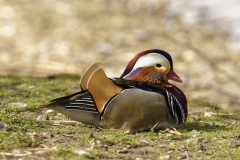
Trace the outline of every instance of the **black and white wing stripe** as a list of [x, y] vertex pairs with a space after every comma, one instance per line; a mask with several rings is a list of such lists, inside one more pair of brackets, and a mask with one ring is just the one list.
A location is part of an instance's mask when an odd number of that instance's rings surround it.
[[93, 100], [93, 99], [88, 91], [82, 91], [84, 92], [79, 92], [81, 93], [71, 98], [71, 100], [69, 100], [69, 102], [65, 104], [66, 111], [67, 110], [78, 110], [90, 112], [99, 113], [96, 107], [95, 108], [95, 104]]
[[176, 97], [167, 91], [166, 92], [166, 98], [167, 102], [170, 112], [171, 116], [176, 120], [176, 124], [177, 126], [179, 125], [183, 125], [186, 120], [185, 112], [182, 105]]

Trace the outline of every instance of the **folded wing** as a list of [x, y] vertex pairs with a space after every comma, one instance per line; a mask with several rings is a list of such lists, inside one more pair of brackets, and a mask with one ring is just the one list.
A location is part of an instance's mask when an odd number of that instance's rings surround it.
[[84, 89], [88, 90], [94, 100], [97, 110], [101, 113], [105, 105], [110, 99], [116, 95], [121, 92], [122, 88], [121, 88], [113, 83], [106, 75], [102, 67], [102, 63], [98, 62], [94, 64], [85, 72], [85, 73], [82, 78], [82, 80], [80, 86]]

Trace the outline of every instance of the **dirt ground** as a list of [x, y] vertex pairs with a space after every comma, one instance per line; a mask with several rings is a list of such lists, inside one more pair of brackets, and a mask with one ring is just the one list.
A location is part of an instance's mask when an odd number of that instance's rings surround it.
[[[11, 0], [2, 0], [0, 3], [0, 69], [0, 75], [42, 76], [62, 73], [79, 74], [81, 75], [90, 64], [97, 61], [103, 61], [108, 76], [119, 76], [130, 59], [137, 53], [144, 50], [154, 48], [160, 48], [169, 51], [173, 58], [175, 71], [182, 77], [184, 84], [177, 84], [186, 94], [188, 98], [206, 100], [215, 102], [227, 110], [240, 112], [239, 106], [240, 102], [239, 87], [240, 80], [238, 76], [240, 68], [239, 58], [240, 56], [239, 51], [231, 39], [231, 35], [227, 32], [223, 32], [213, 27], [210, 21], [206, 21], [207, 11], [203, 10], [199, 10], [198, 17], [194, 25], [187, 25], [183, 23], [181, 14], [173, 14], [168, 9], [169, 1], [149, 1], [145, 0], [137, 1], [131, 1], [123, 0], [119, 1], [97, 0], [90, 1], [86, 0], [80, 1], [74, 0], [70, 2], [66, 0], [41, 0], [37, 1], [21, 0], [17, 1]], [[184, 7], [179, 9], [184, 11]]]

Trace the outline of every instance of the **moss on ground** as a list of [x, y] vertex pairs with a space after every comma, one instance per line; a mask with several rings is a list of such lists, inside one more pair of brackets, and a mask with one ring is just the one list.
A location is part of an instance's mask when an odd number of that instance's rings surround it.
[[[238, 159], [240, 154], [239, 146], [240, 134], [240, 114], [229, 114], [214, 103], [197, 100], [189, 100], [189, 106], [190, 114], [185, 126], [177, 129], [164, 129], [152, 131], [141, 132], [131, 135], [124, 134], [123, 131], [111, 130], [104, 130], [91, 126], [72, 121], [66, 117], [55, 112], [46, 114], [47, 109], [39, 107], [41, 104], [45, 104], [52, 99], [69, 94], [73, 93], [79, 90], [79, 76], [73, 75], [57, 75], [44, 78], [17, 77], [13, 76], [0, 76], [0, 83], [0, 154], [1, 159], [6, 158], [14, 159], [18, 158], [29, 159], [43, 158], [50, 159], [133, 159], [139, 158], [144, 159], [184, 159], [188, 158], [195, 159]], [[43, 115], [48, 115], [49, 119], [44, 121], [37, 118]]]

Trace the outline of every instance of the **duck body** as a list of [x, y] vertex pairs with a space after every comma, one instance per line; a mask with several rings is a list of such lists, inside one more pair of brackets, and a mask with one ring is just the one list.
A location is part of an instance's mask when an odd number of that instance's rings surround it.
[[44, 106], [60, 112], [73, 119], [80, 122], [101, 127], [107, 129], [119, 129], [123, 130], [127, 133], [133, 133], [139, 131], [150, 129], [156, 129], [162, 127], [178, 127], [183, 125], [187, 118], [187, 101], [185, 96], [181, 90], [167, 81], [169, 79], [181, 82], [181, 80], [173, 70], [171, 57], [166, 51], [155, 49], [145, 51], [138, 54], [131, 60], [120, 78], [108, 78], [105, 73], [102, 67], [102, 63], [98, 62], [92, 65], [83, 75], [80, 84], [82, 91], [75, 93], [71, 95], [52, 100], [51, 103]]

